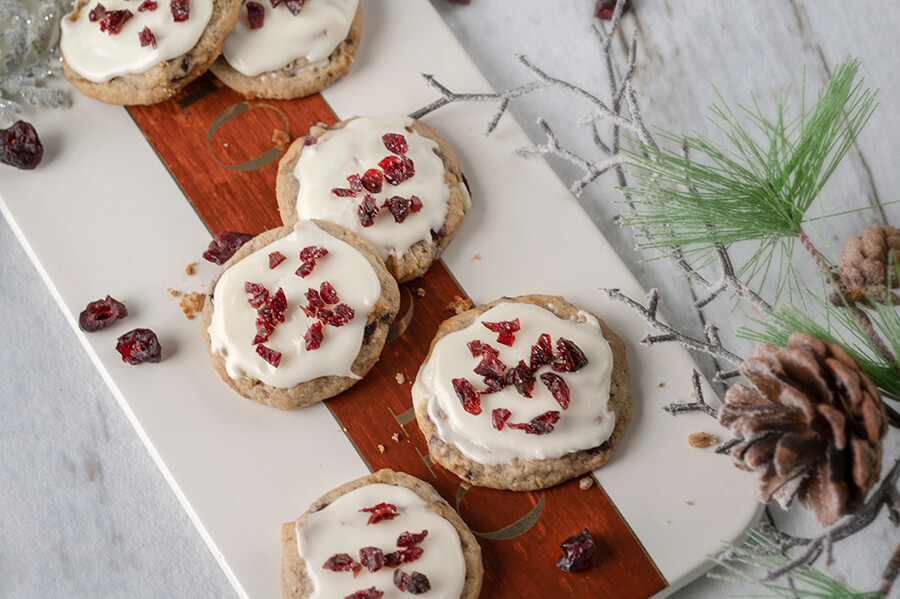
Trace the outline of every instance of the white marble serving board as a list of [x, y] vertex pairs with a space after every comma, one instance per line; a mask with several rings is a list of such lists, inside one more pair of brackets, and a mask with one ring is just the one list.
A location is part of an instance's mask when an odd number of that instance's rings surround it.
[[[77, 335], [238, 593], [247, 597], [278, 597], [279, 526], [302, 512], [312, 500], [334, 486], [366, 473], [366, 468], [323, 404], [287, 414], [243, 400], [230, 391], [210, 368], [197, 321], [186, 321], [166, 290], [200, 285], [214, 274], [216, 267], [202, 262], [195, 277], [186, 283], [184, 265], [197, 259], [211, 236], [126, 111], [77, 96], [71, 110], [41, 113], [40, 124], [47, 151], [43, 164], [34, 173], [5, 169], [0, 184], [0, 207], [73, 327], [84, 304], [108, 293], [129, 303], [129, 327], [152, 327], [165, 345], [160, 365], [127, 366], [113, 349], [119, 329]], [[758, 510], [753, 479], [735, 470], [728, 459], [688, 447], [687, 435], [700, 429], [726, 436], [703, 414], [674, 419], [658, 408], [675, 398], [690, 399], [689, 373], [694, 364], [686, 351], [673, 345], [649, 348], [639, 345], [645, 326], [627, 309], [606, 299], [600, 288], [618, 287], [635, 298], [644, 293], [590, 220], [543, 160], [519, 158], [512, 150], [531, 143], [508, 114], [489, 138], [482, 133], [495, 107], [488, 105], [452, 105], [425, 118], [456, 148], [473, 189], [474, 207], [444, 259], [449, 269], [477, 304], [504, 295], [553, 292], [601, 315], [627, 341], [636, 413], [615, 458], [595, 475], [670, 585], [667, 593], [699, 574], [724, 540], [736, 540], [752, 522]], [[487, 83], [429, 4], [399, 0], [364, 0], [365, 34], [350, 75], [322, 93], [338, 117], [407, 113], [436, 98], [419, 75], [429, 71], [453, 89], [488, 91]], [[398, 60], [397, 39], [408, 50]]]

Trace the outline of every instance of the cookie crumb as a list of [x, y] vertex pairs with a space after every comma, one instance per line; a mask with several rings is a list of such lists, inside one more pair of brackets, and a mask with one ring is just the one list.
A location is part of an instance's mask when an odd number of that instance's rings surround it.
[[426, 293], [425, 289], [420, 287], [421, 288], [417, 288], [416, 293], [417, 296], [421, 298], [421, 297], [425, 297]]
[[396, 372], [395, 379], [398, 384], [402, 384], [405, 383], [406, 379], [404, 374], [400, 372]]
[[685, 506], [692, 506], [695, 504], [691, 501], [685, 501], [683, 502]]
[[191, 262], [186, 266], [185, 271], [187, 275], [191, 276], [195, 274], [195, 267], [197, 263], [198, 262]]
[[473, 254], [472, 260], [476, 261], [481, 260], [481, 254], [475, 254], [474, 256]]
[[176, 298], [180, 296], [180, 292], [178, 290], [172, 289], [170, 289], [172, 288], [168, 289], [169, 294], [174, 298]]
[[196, 292], [192, 292], [183, 294], [179, 304], [186, 318], [190, 320], [195, 318], [196, 314], [202, 311], [205, 298], [205, 294]]
[[593, 477], [587, 476], [580, 479], [579, 484], [579, 488], [582, 490], [588, 490], [593, 486], [594, 482]]
[[376, 446], [379, 451], [379, 452], [384, 453], [386, 450], [385, 446], [383, 444], [379, 444]]
[[290, 142], [290, 138], [288, 134], [284, 131], [279, 129], [274, 129], [272, 137], [272, 141], [278, 149], [283, 150], [288, 146]]
[[705, 432], [696, 432], [689, 435], [688, 442], [691, 447], [698, 448], [707, 448], [718, 443], [718, 440], [716, 436]]
[[457, 314], [464, 312], [472, 308], [474, 304], [472, 300], [467, 298], [464, 298], [460, 296], [455, 296], [453, 300], [448, 304], [447, 303], [446, 309], [454, 312]]
[[393, 441], [398, 442], [400, 441], [400, 434], [396, 432], [391, 436], [391, 437]]
[[664, 382], [660, 382], [658, 385], [659, 388], [661, 388], [665, 387], [665, 383]]
[[665, 520], [665, 522], [667, 525], [671, 524], [671, 521], [669, 520]]

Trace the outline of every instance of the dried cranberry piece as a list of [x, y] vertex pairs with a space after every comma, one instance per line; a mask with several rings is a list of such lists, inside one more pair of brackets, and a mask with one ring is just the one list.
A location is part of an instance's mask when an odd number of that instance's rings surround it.
[[314, 322], [309, 327], [304, 336], [306, 350], [310, 351], [318, 349], [323, 341], [322, 324], [321, 322]]
[[392, 214], [395, 222], [400, 223], [404, 222], [411, 212], [411, 202], [409, 199], [398, 196], [394, 196], [383, 203], [383, 207], [388, 208]]
[[398, 568], [394, 573], [393, 577], [393, 581], [396, 587], [402, 591], [406, 591], [410, 580], [410, 576]]
[[374, 218], [378, 216], [379, 209], [373, 196], [368, 193], [358, 208], [358, 214], [362, 227], [371, 227], [374, 223]]
[[[304, 146], [309, 146], [317, 144], [318, 138], [311, 134], [307, 134], [304, 141]], [[273, 0], [272, 2], [273, 8], [278, 4]], [[280, 0], [277, 1], [280, 3]]]
[[504, 376], [505, 383], [514, 385], [519, 393], [526, 398], [530, 398], [535, 384], [535, 378], [530, 368], [521, 359], [518, 364], [513, 368], [507, 371]]
[[[616, 4], [616, 0], [597, 0], [595, 8], [595, 17], [605, 20], [610, 20], [613, 16]], [[623, 14], [629, 11], [630, 6], [628, 0], [625, 0], [623, 10]]]
[[251, 297], [248, 301], [251, 306], [258, 309], [265, 304], [268, 300], [269, 295], [268, 291], [264, 285], [247, 281], [244, 285], [245, 292], [251, 295]]
[[475, 367], [474, 371], [475, 373], [485, 377], [498, 378], [502, 377], [506, 371], [506, 367], [504, 363], [498, 359], [496, 353], [487, 353], [484, 354], [480, 363]]
[[492, 410], [492, 426], [498, 431], [502, 430], [504, 426], [511, 416], [511, 412], [507, 409], [503, 408], [497, 408]]
[[258, 314], [269, 322], [274, 325], [285, 321], [284, 313], [287, 308], [287, 304], [285, 295], [283, 289], [280, 287], [275, 293], [270, 296], [266, 303], [258, 308]]
[[463, 378], [452, 379], [452, 385], [457, 396], [460, 400], [466, 412], [475, 415], [479, 415], [482, 410], [479, 394], [474, 388], [469, 381]]
[[269, 268], [273, 269], [282, 263], [287, 258], [280, 252], [276, 251], [270, 253], [268, 257], [269, 259]]
[[295, 274], [302, 277], [305, 277], [310, 274], [316, 265], [318, 259], [327, 255], [329, 251], [325, 248], [320, 246], [307, 246], [300, 251], [300, 258], [303, 264], [298, 269]]
[[210, 243], [207, 250], [202, 255], [203, 258], [218, 265], [222, 265], [236, 253], [244, 243], [253, 238], [253, 235], [224, 231], [217, 234]]
[[342, 303], [335, 306], [333, 310], [333, 314], [329, 322], [332, 326], [339, 327], [344, 325], [351, 321], [355, 315], [354, 309], [345, 304]]
[[561, 338], [556, 341], [557, 352], [554, 356], [550, 367], [557, 372], [574, 372], [586, 365], [588, 361], [582, 350], [573, 342], [565, 338]]
[[567, 573], [587, 569], [591, 564], [591, 558], [594, 554], [596, 550], [596, 546], [593, 536], [589, 530], [585, 528], [577, 534], [563, 541], [560, 546], [561, 550], [561, 555], [556, 564], [558, 568]]
[[493, 332], [498, 333], [498, 337], [497, 342], [505, 345], [510, 346], [514, 343], [515, 339], [514, 333], [520, 329], [520, 323], [518, 317], [512, 321], [486, 322], [481, 322], [485, 327]]
[[256, 334], [254, 338], [251, 342], [251, 345], [256, 345], [268, 340], [275, 327], [273, 323], [269, 322], [265, 317], [259, 315], [256, 320], [255, 327], [256, 325]]
[[364, 343], [368, 343], [378, 326], [378, 321], [372, 321], [365, 326], [364, 331]]
[[352, 558], [349, 554], [343, 553], [338, 553], [328, 558], [322, 568], [325, 569], [337, 572], [345, 571], [357, 573], [361, 570], [362, 566]]
[[256, 353], [275, 368], [277, 368], [280, 364], [282, 353], [261, 344], [256, 345]]
[[301, 11], [304, 4], [304, 0], [284, 0], [285, 5], [293, 16], [297, 16]]
[[329, 324], [329, 322], [333, 316], [333, 312], [330, 310], [322, 308], [323, 309], [318, 309], [316, 316], [318, 317], [323, 324]]
[[415, 195], [410, 195], [410, 213], [416, 213], [422, 210], [423, 205], [421, 199]]
[[488, 344], [476, 339], [467, 343], [468, 348], [473, 357], [478, 357], [484, 354], [492, 355], [496, 357], [499, 355], [499, 351], [495, 348]]
[[523, 430], [529, 434], [541, 435], [550, 433], [554, 430], [554, 426], [558, 421], [560, 416], [558, 411], [548, 411], [538, 416], [526, 423], [508, 423], [509, 428]]
[[360, 175], [356, 174], [352, 174], [347, 176], [347, 180], [350, 186], [350, 189], [355, 192], [359, 192], [363, 190], [362, 181]]
[[530, 364], [532, 371], [536, 370], [542, 365], [551, 363], [553, 359], [553, 352], [551, 344], [551, 337], [547, 334], [541, 334], [536, 344], [532, 346], [531, 351]]
[[500, 377], [487, 376], [483, 377], [483, 381], [487, 388], [487, 389], [481, 392], [482, 395], [486, 394], [500, 391], [504, 388], [505, 384], [504, 380]]
[[98, 3], [89, 13], [88, 17], [90, 22], [96, 22], [101, 19], [106, 13], [106, 9], [102, 4]]
[[385, 503], [380, 503], [372, 507], [364, 508], [358, 511], [371, 514], [368, 520], [367, 525], [375, 524], [381, 521], [393, 519], [399, 515], [396, 505]]
[[276, 8], [282, 1], [283, 0], [270, 0], [270, 3], [272, 8]]
[[138, 9], [138, 12], [155, 11], [158, 7], [158, 3], [153, 0], [144, 0]]
[[356, 193], [353, 190], [345, 188], [332, 188], [332, 194], [338, 197], [356, 197]]
[[305, 297], [307, 298], [309, 306], [315, 308], [322, 308], [326, 305], [319, 292], [313, 288], [309, 288], [307, 292], [305, 292]]
[[254, 30], [263, 27], [265, 14], [265, 9], [260, 3], [249, 1], [246, 4], [247, 14], [248, 20], [251, 30]]
[[151, 45], [153, 49], [157, 49], [158, 44], [155, 36], [149, 28], [145, 26], [139, 33], [138, 35], [141, 46], [144, 47]]
[[424, 552], [420, 547], [414, 546], [397, 551], [385, 554], [385, 565], [392, 567], [396, 567], [404, 563], [408, 563], [419, 559]]
[[408, 157], [387, 156], [378, 163], [380, 168], [384, 171], [384, 177], [387, 182], [393, 185], [397, 185], [410, 178], [414, 175], [414, 163]]
[[190, 14], [190, 0], [172, 0], [170, 6], [174, 21], [179, 22], [188, 21]]
[[361, 179], [361, 185], [368, 191], [372, 193], [378, 193], [382, 191], [383, 175], [379, 169], [368, 169], [363, 175]]
[[93, 332], [108, 327], [117, 320], [127, 316], [127, 307], [107, 294], [106, 298], [88, 303], [85, 309], [79, 314], [79, 326], [83, 332]]
[[330, 282], [324, 281], [320, 286], [320, 296], [323, 301], [328, 304], [335, 304], [340, 302], [339, 298], [336, 291]]
[[130, 10], [118, 10], [114, 11], [106, 11], [100, 21], [100, 25], [101, 31], [108, 32], [109, 36], [120, 33], [122, 28], [126, 22], [132, 18], [133, 14]]
[[408, 145], [404, 136], [400, 134], [389, 133], [382, 136], [382, 139], [385, 146], [390, 152], [400, 155], [405, 154], [408, 150]]
[[374, 586], [367, 589], [357, 591], [345, 597], [344, 599], [382, 599], [384, 592], [379, 590]]
[[406, 591], [411, 594], [415, 595], [425, 593], [431, 589], [430, 582], [426, 575], [416, 571], [413, 571], [410, 575], [410, 579], [407, 585]]
[[398, 538], [396, 543], [398, 547], [409, 547], [417, 545], [423, 541], [428, 534], [428, 530], [424, 530], [419, 533], [412, 533], [408, 531], [402, 533]]
[[567, 409], [570, 402], [570, 390], [563, 378], [553, 373], [543, 373], [540, 377], [541, 381], [546, 385], [551, 393], [563, 410]]
[[384, 556], [383, 551], [379, 548], [370, 546], [361, 548], [359, 553], [360, 557], [360, 563], [370, 571], [368, 572], [376, 572], [384, 566]]
[[151, 329], [138, 328], [124, 334], [117, 339], [116, 349], [121, 355], [124, 362], [134, 365], [140, 364], [145, 362], [158, 363], [161, 359], [161, 346], [155, 333]]

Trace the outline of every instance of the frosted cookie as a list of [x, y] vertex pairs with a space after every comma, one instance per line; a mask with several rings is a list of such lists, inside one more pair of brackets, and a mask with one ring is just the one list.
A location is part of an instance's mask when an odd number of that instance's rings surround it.
[[435, 131], [423, 123], [407, 117], [357, 117], [337, 124], [328, 129], [313, 127], [305, 138], [296, 139], [279, 163], [276, 187], [279, 209], [284, 224], [291, 224], [299, 218], [317, 218], [341, 225], [362, 235], [375, 245], [390, 271], [400, 283], [423, 275], [453, 238], [471, 203], [455, 153]]
[[559, 297], [534, 295], [498, 300], [459, 314], [442, 323], [411, 390], [418, 426], [427, 440], [431, 458], [470, 484], [500, 489], [527, 490], [546, 488], [595, 469], [610, 459], [631, 418], [632, 405], [624, 343], [600, 319]]
[[481, 550], [473, 534], [459, 516], [432, 486], [410, 475], [385, 469], [340, 486], [317, 500], [297, 521], [284, 524], [282, 528], [282, 553], [281, 581], [283, 597], [287, 599], [320, 599], [360, 598], [401, 599], [411, 594], [422, 594], [433, 599], [475, 599], [480, 593], [483, 575]]
[[202, 315], [202, 327], [212, 363], [221, 378], [244, 397], [284, 410], [302, 407], [336, 395], [359, 381], [378, 360], [391, 324], [399, 307], [399, 290], [372, 246], [359, 236], [336, 225], [318, 221], [300, 221], [293, 226], [270, 230], [252, 239], [225, 263], [223, 272], [212, 280]]
[[359, 0], [276, 0], [273, 8], [271, 0], [246, 1], [234, 30], [228, 36], [223, 47], [221, 57], [209, 68], [225, 85], [249, 97], [284, 99], [300, 98], [317, 92], [347, 73], [358, 45], [362, 26], [362, 11]]
[[226, 36], [236, 23], [241, 7], [241, 0], [77, 0], [71, 13], [62, 19], [60, 46], [65, 77], [85, 95], [107, 103], [127, 105], [150, 104], [166, 100], [203, 73], [218, 56]]

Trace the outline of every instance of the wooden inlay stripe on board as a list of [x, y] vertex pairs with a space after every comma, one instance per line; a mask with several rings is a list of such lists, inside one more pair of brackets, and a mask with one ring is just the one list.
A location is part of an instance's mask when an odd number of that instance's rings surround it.
[[[455, 298], [465, 295], [441, 261], [424, 276], [401, 287], [404, 304], [400, 314], [413, 313], [404, 332], [386, 346], [379, 362], [359, 384], [326, 403], [369, 467], [402, 470], [430, 482], [454, 506], [477, 535], [483, 549], [485, 575], [482, 598], [592, 597], [645, 598], [661, 591], [667, 584], [599, 485], [583, 492], [576, 480], [541, 492], [516, 493], [464, 486], [458, 478], [432, 462], [412, 411], [410, 386], [440, 323], [453, 314], [447, 307]], [[152, 106], [129, 108], [130, 113], [212, 233], [227, 230], [256, 234], [281, 225], [275, 198], [275, 175], [281, 150], [272, 138], [280, 130], [295, 138], [304, 134], [315, 122], [335, 123], [337, 119], [319, 94], [297, 101], [247, 101], [208, 75], [191, 84], [173, 100]], [[588, 527], [596, 537], [599, 557], [590, 571], [566, 575], [555, 567], [560, 541]]]

